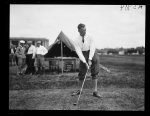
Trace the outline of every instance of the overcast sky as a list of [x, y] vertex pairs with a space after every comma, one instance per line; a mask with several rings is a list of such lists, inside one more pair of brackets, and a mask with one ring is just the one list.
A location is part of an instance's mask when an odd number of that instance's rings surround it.
[[75, 39], [79, 34], [77, 30], [77, 26], [80, 22], [86, 24], [87, 32], [94, 38], [95, 42], [97, 48], [111, 48], [122, 47], [126, 48], [130, 47], [145, 46], [145, 6], [138, 8], [139, 5], [134, 6], [132, 5], [129, 10], [125, 10], [125, 6], [121, 11], [121, 5], [10, 5], [10, 37], [43, 37], [49, 39], [49, 43], [51, 44], [54, 42], [61, 30], [71, 39]]

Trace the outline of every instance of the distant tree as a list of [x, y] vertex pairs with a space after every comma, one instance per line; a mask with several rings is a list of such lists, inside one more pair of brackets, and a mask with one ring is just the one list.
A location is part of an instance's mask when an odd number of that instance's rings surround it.
[[106, 52], [109, 54], [110, 53], [114, 54], [118, 54], [118, 51], [115, 49], [110, 49]]
[[126, 54], [127, 54], [130, 53], [128, 54], [137, 53], [137, 50], [134, 48], [128, 48], [125, 53]]
[[118, 49], [120, 50], [118, 51], [123, 51], [125, 49], [122, 47]]
[[145, 48], [143, 46], [141, 47], [136, 47], [136, 49], [139, 53], [140, 54], [141, 54], [145, 52]]
[[100, 53], [101, 53], [101, 50], [100, 49], [96, 49], [97, 52]]

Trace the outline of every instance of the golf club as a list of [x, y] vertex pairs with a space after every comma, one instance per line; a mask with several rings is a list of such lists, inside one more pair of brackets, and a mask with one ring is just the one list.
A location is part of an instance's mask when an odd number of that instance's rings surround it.
[[88, 68], [83, 82], [82, 85], [81, 90], [80, 88], [80, 93], [78, 97], [77, 102], [72, 105], [76, 106], [77, 105], [80, 98], [80, 94], [81, 95], [84, 84], [85, 80], [86, 80], [87, 74], [89, 68]]

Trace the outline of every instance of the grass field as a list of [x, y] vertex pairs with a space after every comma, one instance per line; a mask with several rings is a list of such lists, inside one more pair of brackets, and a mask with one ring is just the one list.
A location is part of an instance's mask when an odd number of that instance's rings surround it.
[[144, 110], [144, 94], [145, 72], [145, 56], [100, 56], [100, 63], [107, 67], [111, 70], [111, 73], [108, 73], [101, 69], [100, 70], [98, 84], [98, 89], [100, 93], [103, 97], [102, 99], [94, 98], [92, 95], [92, 86], [91, 82], [90, 73], [88, 75], [83, 91], [83, 93], [79, 102], [79, 105], [75, 107], [72, 105], [77, 99], [77, 97], [72, 97], [70, 96], [73, 90], [77, 88], [77, 73], [66, 73], [63, 75], [51, 75], [47, 74], [40, 76], [26, 76], [18, 77], [15, 75], [16, 67], [10, 67], [9, 73], [9, 109], [17, 109], [30, 110], [34, 109], [41, 110], [54, 110], [52, 109], [59, 110], [135, 110], [133, 111], [140, 110]]

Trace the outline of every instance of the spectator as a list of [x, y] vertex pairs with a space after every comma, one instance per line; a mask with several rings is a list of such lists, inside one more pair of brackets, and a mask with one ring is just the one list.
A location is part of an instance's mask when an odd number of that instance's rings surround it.
[[13, 53], [14, 51], [13, 56], [13, 61], [14, 65], [17, 65], [16, 56], [15, 51], [16, 53], [16, 47], [17, 46], [13, 45]]
[[34, 65], [35, 59], [35, 47], [36, 46], [32, 45], [32, 41], [28, 41], [27, 43], [28, 43], [26, 51], [26, 60], [27, 68], [25, 74], [30, 74], [31, 75], [35, 74], [35, 69]]
[[24, 45], [25, 41], [21, 40], [20, 43], [21, 44], [17, 47], [16, 52], [17, 53], [15, 53], [18, 59], [18, 68], [17, 75], [22, 75], [25, 73], [23, 73], [25, 66], [25, 62], [26, 58], [25, 53], [25, 49]]
[[10, 45], [9, 54], [10, 62], [11, 66], [15, 65], [16, 64], [15, 61], [15, 52], [14, 45], [12, 44]]
[[39, 41], [37, 42], [36, 53], [36, 57], [35, 64], [36, 70], [36, 74], [43, 74], [44, 72], [44, 56], [48, 51], [45, 47], [41, 45], [41, 41]]

